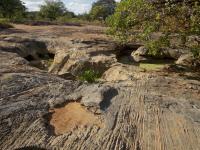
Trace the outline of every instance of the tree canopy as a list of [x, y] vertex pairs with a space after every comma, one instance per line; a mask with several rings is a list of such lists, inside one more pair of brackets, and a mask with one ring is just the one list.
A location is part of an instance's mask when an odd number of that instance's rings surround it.
[[117, 6], [115, 14], [108, 19], [108, 23], [110, 27], [110, 34], [114, 35], [117, 38], [124, 40], [134, 38], [131, 34], [133, 30], [138, 29], [143, 32], [139, 36], [147, 40], [149, 35], [153, 32], [160, 31], [167, 33], [171, 32], [186, 33], [200, 33], [200, 6], [198, 1], [194, 1], [193, 3], [188, 3], [184, 1], [174, 2], [169, 1], [165, 3], [152, 3], [145, 0], [123, 0]]
[[16, 18], [24, 16], [25, 14], [26, 9], [22, 1], [20, 0], [0, 0], [0, 17], [7, 18]]
[[[195, 0], [186, 0], [188, 1], [182, 0], [157, 1], [139, 0], [122, 0], [118, 5], [114, 14], [110, 17], [109, 17], [107, 21], [109, 26], [110, 26], [109, 33], [122, 43], [133, 41], [140, 39], [156, 53], [160, 47], [167, 46], [168, 42], [166, 41], [170, 34], [176, 33], [179, 34], [181, 39], [185, 39], [186, 35], [195, 34], [200, 35], [200, 2]], [[164, 36], [155, 41], [152, 41], [152, 37], [151, 35], [155, 32], [162, 32]]]
[[92, 8], [90, 12], [90, 16], [92, 20], [105, 20], [108, 16], [113, 14], [116, 6], [116, 2], [113, 0], [100, 0], [98, 1], [94, 3], [93, 2]]
[[56, 18], [64, 15], [65, 12], [66, 14], [67, 9], [65, 7], [64, 3], [62, 1], [58, 0], [54, 1], [56, 0], [45, 0], [45, 4], [40, 7], [40, 10], [39, 15], [43, 18], [45, 18], [51, 20], [51, 21], [56, 20]]

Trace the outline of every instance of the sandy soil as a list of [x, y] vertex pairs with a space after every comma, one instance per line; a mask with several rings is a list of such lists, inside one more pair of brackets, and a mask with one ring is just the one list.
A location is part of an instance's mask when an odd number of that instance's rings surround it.
[[102, 127], [102, 124], [98, 117], [91, 113], [82, 106], [81, 105], [80, 103], [70, 103], [65, 106], [66, 107], [57, 108], [53, 110], [52, 119], [51, 117], [50, 124], [54, 127], [55, 131], [55, 134], [59, 135], [73, 130], [74, 129], [82, 126], [83, 127], [91, 126], [95, 125], [99, 127]]

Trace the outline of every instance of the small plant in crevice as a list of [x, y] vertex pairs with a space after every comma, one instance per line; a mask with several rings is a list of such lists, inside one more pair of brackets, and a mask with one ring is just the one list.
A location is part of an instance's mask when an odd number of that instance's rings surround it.
[[47, 68], [49, 68], [53, 63], [54, 59], [48, 59], [46, 62]]
[[100, 73], [95, 71], [91, 69], [89, 69], [84, 71], [79, 75], [78, 79], [82, 81], [87, 81], [88, 83], [92, 83], [96, 82], [99, 77], [100, 79]]
[[193, 46], [191, 49], [191, 51], [195, 59], [200, 59], [200, 46]]

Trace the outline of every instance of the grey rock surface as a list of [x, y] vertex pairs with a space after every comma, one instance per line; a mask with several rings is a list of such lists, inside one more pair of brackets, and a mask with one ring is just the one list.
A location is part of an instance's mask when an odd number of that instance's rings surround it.
[[189, 54], [184, 54], [180, 56], [178, 60], [176, 62], [177, 65], [179, 65], [190, 68], [194, 68], [199, 69], [200, 67], [200, 60], [199, 59], [194, 57], [192, 53], [187, 53]]
[[[30, 66], [28, 61], [23, 58], [19, 53], [0, 50], [0, 149], [5, 150], [14, 150], [20, 148], [31, 148], [35, 147], [42, 148], [49, 150], [58, 149], [68, 150], [87, 149], [108, 150], [112, 149], [143, 150], [149, 149], [151, 150], [158, 149], [197, 150], [200, 146], [200, 81], [191, 77], [181, 77], [176, 74], [170, 74], [154, 72], [140, 72], [136, 77], [137, 70], [135, 74], [129, 72], [134, 72], [136, 66], [132, 67], [128, 65], [111, 65], [109, 70], [119, 72], [119, 75], [116, 75], [115, 80], [109, 80], [101, 83], [89, 84], [81, 84], [77, 81], [71, 80], [67, 80], [43, 70]], [[54, 131], [54, 127], [49, 123], [53, 112], [49, 110], [62, 107], [70, 102], [80, 102], [89, 112], [99, 116], [101, 119], [103, 126], [78, 126], [70, 131], [57, 136]], [[59, 27], [52, 27], [46, 28], [48, 27], [35, 27], [30, 29], [26, 27], [30, 34], [22, 33], [16, 33], [17, 35], [32, 36], [37, 36], [33, 34], [45, 37], [63, 36], [69, 32], [75, 32], [77, 28]], [[102, 49], [91, 52], [90, 50], [90, 55], [95, 53], [96, 56], [102, 53]], [[118, 77], [125, 75], [124, 81]], [[91, 38], [94, 38], [91, 32], [94, 31], [90, 29]], [[85, 33], [86, 28], [80, 30]], [[130, 75], [134, 78], [125, 78]], [[111, 55], [110, 51], [105, 54]], [[85, 43], [86, 39], [81, 41]]]
[[[169, 59], [172, 59], [177, 60], [181, 55], [186, 54], [190, 51], [189, 50], [185, 48], [186, 49], [182, 49], [178, 48], [180, 49], [166, 48], [161, 48], [162, 55], [161, 57]], [[133, 51], [131, 55], [133, 59], [137, 62], [147, 61], [151, 59], [149, 58], [153, 57], [149, 55], [149, 50], [143, 46], [139, 47], [136, 51]]]

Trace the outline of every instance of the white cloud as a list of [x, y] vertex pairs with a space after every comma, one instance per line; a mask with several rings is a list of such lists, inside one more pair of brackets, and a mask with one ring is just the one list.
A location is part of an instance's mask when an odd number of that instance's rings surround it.
[[[92, 3], [98, 0], [63, 0], [63, 1], [65, 4], [67, 9], [76, 13], [76, 14], [80, 14], [86, 12], [88, 12], [91, 8]], [[33, 11], [37, 11], [39, 10], [39, 6], [43, 4], [44, 0], [22, 0], [25, 4], [28, 9], [28, 10]], [[115, 1], [119, 1], [121, 0], [117, 0]]]
[[28, 0], [22, 0], [25, 4], [25, 6], [29, 9], [27, 10], [34, 11], [38, 11], [41, 4], [42, 5], [44, 2], [41, 0], [34, 0], [36, 1]]
[[68, 10], [72, 11], [77, 14], [88, 12], [91, 8], [92, 3], [96, 0], [89, 0], [91, 1], [85, 0], [73, 0], [69, 1], [67, 0], [64, 2]]

